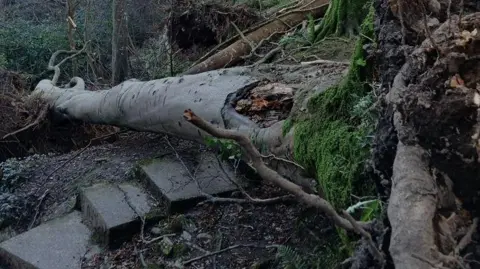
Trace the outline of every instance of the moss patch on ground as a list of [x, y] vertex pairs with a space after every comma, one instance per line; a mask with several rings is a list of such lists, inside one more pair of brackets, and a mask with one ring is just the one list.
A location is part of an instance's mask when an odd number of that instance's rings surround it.
[[[372, 89], [367, 82], [372, 74], [372, 67], [366, 64], [363, 45], [371, 42], [374, 34], [373, 27], [373, 7], [370, 11], [361, 28], [361, 36], [356, 43], [354, 53], [351, 59], [351, 67], [346, 77], [337, 85], [310, 99], [308, 104], [309, 116], [301, 119], [295, 119], [295, 133], [294, 137], [295, 151], [295, 159], [316, 175], [319, 182], [328, 200], [337, 208], [345, 208], [351, 204], [351, 193], [357, 191], [354, 187], [363, 169], [363, 162], [367, 159], [369, 151], [365, 144], [365, 139], [372, 127], [365, 123], [365, 119], [353, 113], [354, 109]], [[355, 193], [362, 196], [365, 188], [361, 187], [361, 193]]]

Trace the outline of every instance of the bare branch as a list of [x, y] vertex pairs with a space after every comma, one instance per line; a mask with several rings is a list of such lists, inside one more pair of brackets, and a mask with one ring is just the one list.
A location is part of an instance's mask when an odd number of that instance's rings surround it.
[[[242, 193], [246, 194], [247, 199], [227, 198], [220, 197], [216, 197], [203, 191], [197, 179], [191, 172], [183, 161], [181, 157], [174, 147], [170, 142], [166, 136], [165, 138], [166, 142], [175, 154], [177, 159], [179, 160], [191, 179], [195, 182], [199, 191], [207, 200], [207, 202], [216, 203], [248, 203], [269, 204], [276, 203], [290, 199], [292, 195], [289, 195], [267, 199], [258, 199], [250, 197], [241, 187], [241, 186], [232, 179], [229, 180], [242, 190]], [[228, 179], [228, 174], [224, 171], [222, 165], [221, 168]]]
[[149, 240], [142, 240], [143, 243], [147, 245], [155, 242], [159, 240], [163, 239], [167, 237], [175, 236], [177, 234], [171, 233], [173, 234], [165, 234], [154, 238]]
[[462, 238], [455, 249], [455, 254], [457, 254], [457, 255], [472, 241], [472, 237], [475, 232], [477, 229], [479, 218], [475, 218], [472, 223], [464, 237]]
[[370, 234], [357, 224], [357, 223], [354, 219], [347, 211], [343, 210], [343, 216], [350, 221], [356, 232], [365, 238], [366, 238], [369, 244], [371, 253], [377, 260], [378, 261], [383, 265], [385, 261], [384, 257], [382, 254], [375, 245]]
[[[54, 71], [54, 75], [52, 79], [52, 85], [54, 85], [55, 86], [58, 81], [60, 74], [60, 66], [68, 60], [69, 60], [75, 57], [84, 52], [89, 42], [90, 41], [87, 41], [81, 50], [77, 51], [78, 50], [72, 50], [68, 51], [64, 50], [59, 50], [52, 54], [51, 58], [50, 58], [47, 69], [53, 71]], [[55, 66], [54, 64], [56, 57], [61, 54], [74, 54], [72, 55], [67, 57], [57, 64]]]
[[355, 231], [355, 230], [350, 221], [340, 216], [329, 202], [316, 195], [305, 193], [300, 186], [286, 179], [270, 168], [266, 166], [262, 159], [262, 156], [252, 143], [247, 136], [240, 134], [235, 131], [218, 128], [202, 119], [196, 115], [189, 109], [184, 112], [184, 118], [195, 126], [215, 137], [233, 140], [238, 143], [251, 161], [253, 166], [261, 177], [277, 185], [293, 194], [301, 201], [322, 211], [338, 226], [346, 230]]
[[[233, 245], [231, 246], [217, 251], [209, 252], [203, 255], [191, 259], [184, 262], [183, 261], [183, 265], [187, 265], [194, 262], [211, 256], [220, 254], [224, 252], [238, 248], [244, 247], [251, 248], [267, 248], [270, 246], [261, 246], [254, 244], [236, 244], [238, 245]], [[274, 247], [272, 246], [271, 246], [269, 247]]]

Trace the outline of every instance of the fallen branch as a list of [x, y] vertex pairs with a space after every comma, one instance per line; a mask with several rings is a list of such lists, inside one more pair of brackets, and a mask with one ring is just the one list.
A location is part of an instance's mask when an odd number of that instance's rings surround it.
[[[243, 191], [244, 194], [246, 194], [247, 199], [230, 198], [216, 197], [207, 193], [203, 191], [197, 179], [191, 172], [183, 161], [181, 157], [174, 147], [170, 142], [166, 136], [164, 138], [169, 146], [175, 154], [177, 159], [178, 159], [184, 168], [187, 172], [191, 180], [195, 182], [199, 191], [207, 200], [206, 202], [216, 203], [240, 203], [238, 204], [247, 203], [268, 204], [275, 203], [287, 200], [292, 197], [289, 195], [278, 197], [267, 199], [256, 199], [251, 197]], [[231, 182], [238, 186], [240, 185], [230, 178]], [[224, 170], [226, 176], [229, 177]], [[206, 203], [203, 202], [199, 204]]]
[[260, 59], [256, 62], [255, 61], [254, 66], [257, 66], [264, 63], [274, 56], [276, 54], [281, 51], [282, 51], [283, 47], [284, 46], [280, 45], [275, 48], [271, 50]]
[[385, 258], [375, 245], [370, 234], [357, 224], [357, 223], [353, 218], [347, 211], [343, 210], [343, 213], [342, 211], [344, 217], [349, 220], [352, 225], [357, 233], [365, 238], [366, 238], [367, 242], [368, 242], [371, 254], [376, 258], [379, 263], [383, 266], [385, 262]]
[[233, 245], [231, 246], [217, 251], [209, 252], [205, 254], [188, 260], [184, 262], [183, 261], [183, 265], [187, 265], [194, 262], [211, 256], [220, 254], [224, 252], [238, 248], [244, 247], [247, 248], [263, 248], [274, 247], [272, 246], [261, 246], [254, 244], [236, 244], [238, 245]]
[[218, 52], [201, 62], [193, 66], [184, 73], [187, 74], [195, 74], [217, 69], [231, 66], [241, 60], [242, 60], [242, 56], [248, 55], [253, 49], [252, 44], [258, 44], [260, 41], [277, 32], [283, 32], [290, 29], [292, 25], [295, 25], [304, 20], [307, 14], [311, 14], [315, 17], [320, 17], [325, 13], [329, 5], [329, 0], [314, 0], [300, 9], [296, 9], [285, 14], [283, 14], [255, 30], [246, 35], [242, 32], [243, 37], [222, 50]]
[[42, 195], [39, 200], [39, 202], [37, 206], [36, 207], [36, 212], [32, 221], [28, 227], [29, 230], [34, 226], [40, 211], [41, 204], [42, 204], [45, 198], [49, 192], [49, 189], [47, 189]]
[[467, 232], [463, 237], [458, 244], [455, 249], [455, 254], [457, 255], [472, 241], [472, 237], [475, 232], [477, 229], [479, 218], [475, 218], [472, 223]]
[[[237, 142], [251, 161], [252, 165], [263, 179], [271, 182], [277, 185], [291, 193], [301, 201], [324, 212], [337, 226], [349, 231], [356, 231], [350, 222], [350, 221], [340, 216], [329, 202], [316, 195], [306, 193], [300, 186], [286, 179], [276, 172], [264, 164], [262, 156], [252, 143], [247, 136], [240, 134], [235, 131], [218, 128], [199, 117], [190, 110], [186, 110], [184, 113], [184, 117], [186, 120], [200, 129], [215, 137], [220, 138], [233, 140]], [[362, 223], [357, 223], [361, 226], [362, 226]]]
[[148, 268], [148, 266], [145, 261], [143, 254], [140, 250], [139, 252], [136, 246], [134, 246], [134, 254], [135, 252], [138, 256], [143, 268]]
[[154, 238], [149, 240], [144, 240], [143, 238], [142, 242], [146, 245], [153, 243], [159, 240], [163, 239], [167, 237], [175, 236], [177, 234], [171, 233], [173, 234], [165, 234]]
[[311, 61], [303, 62], [299, 63], [302, 65], [306, 65], [323, 64], [330, 64], [345, 65], [347, 66], [351, 63], [347, 62], [342, 62], [327, 60], [320, 59]]
[[216, 158], [220, 168], [227, 179], [233, 184], [237, 186], [237, 187], [243, 195], [247, 198], [248, 202], [252, 203], [263, 204], [270, 204], [291, 200], [293, 197], [293, 195], [285, 195], [283, 196], [264, 199], [254, 198], [249, 195], [245, 190], [241, 184], [231, 178], [229, 174], [226, 172], [220, 159], [219, 159], [217, 155]]

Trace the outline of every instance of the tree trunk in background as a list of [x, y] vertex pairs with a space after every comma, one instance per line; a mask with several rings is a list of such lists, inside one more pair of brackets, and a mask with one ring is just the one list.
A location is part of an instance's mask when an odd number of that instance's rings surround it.
[[[73, 0], [67, 0], [66, 5], [67, 18], [68, 32], [68, 37], [70, 50], [76, 50], [76, 47], [74, 39], [74, 33], [76, 29], [76, 26], [72, 23], [74, 23], [75, 14], [75, 10], [78, 4], [78, 2]], [[76, 59], [72, 59], [72, 76], [77, 76], [78, 72], [77, 63]]]
[[113, 16], [112, 20], [113, 24], [112, 41], [112, 84], [115, 85], [120, 83], [125, 80], [128, 74], [128, 31], [126, 9], [126, 0], [113, 0]]

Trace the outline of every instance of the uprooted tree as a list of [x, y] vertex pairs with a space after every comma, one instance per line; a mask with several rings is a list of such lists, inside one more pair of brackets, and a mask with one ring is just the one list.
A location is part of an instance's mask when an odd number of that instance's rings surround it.
[[[405, 1], [377, 0], [375, 6], [378, 46], [381, 87], [375, 90], [382, 108], [375, 141], [373, 169], [389, 193], [388, 221], [392, 229], [386, 255], [390, 256], [396, 268], [464, 268], [468, 263], [461, 256], [477, 227], [477, 219], [470, 212], [478, 205], [475, 199], [480, 188], [478, 159], [480, 95], [478, 91], [480, 40], [477, 27], [480, 23], [480, 13], [476, 6], [466, 1], [439, 2], [435, 0]], [[283, 69], [283, 74], [292, 73], [299, 66], [273, 67], [238, 67], [144, 82], [133, 80], [126, 81], [108, 90], [87, 92], [82, 78], [74, 77], [66, 88], [57, 87], [51, 80], [42, 80], [30, 97], [40, 99], [50, 106], [55, 115], [62, 118], [127, 127], [137, 130], [164, 133], [200, 142], [211, 136], [236, 140], [244, 149], [253, 166], [262, 177], [275, 183], [296, 195], [300, 200], [325, 212], [340, 227], [362, 233], [372, 245], [372, 255], [383, 261], [369, 234], [364, 231], [367, 225], [353, 221], [347, 216], [341, 217], [326, 200], [313, 193], [308, 193], [286, 179], [289, 169], [282, 161], [274, 162], [270, 168], [265, 165], [262, 155], [272, 154], [283, 158], [289, 158], [302, 141], [295, 139], [299, 125], [294, 125], [285, 132], [285, 121], [281, 120], [263, 128], [246, 116], [238, 113], [235, 106], [246, 95], [266, 89], [272, 92], [283, 92], [287, 89], [295, 95], [299, 93], [280, 74], [268, 75], [272, 68]], [[342, 112], [352, 99], [348, 90], [353, 88], [349, 79], [357, 78], [368, 69], [355, 53], [346, 80], [314, 97], [327, 96], [331, 98], [312, 98], [314, 90], [300, 98], [294, 98], [294, 106], [301, 106], [310, 98], [309, 106], [318, 105]], [[267, 106], [270, 100], [253, 98], [253, 103], [260, 107]], [[334, 117], [328, 125], [341, 123], [348, 115]], [[363, 54], [364, 43], [357, 45], [357, 52]], [[335, 83], [344, 70], [337, 70]], [[397, 59], [396, 63], [384, 62], [393, 58]], [[400, 62], [402, 68], [390, 67]], [[362, 43], [371, 38], [362, 38]], [[311, 75], [315, 66], [310, 68]]]

